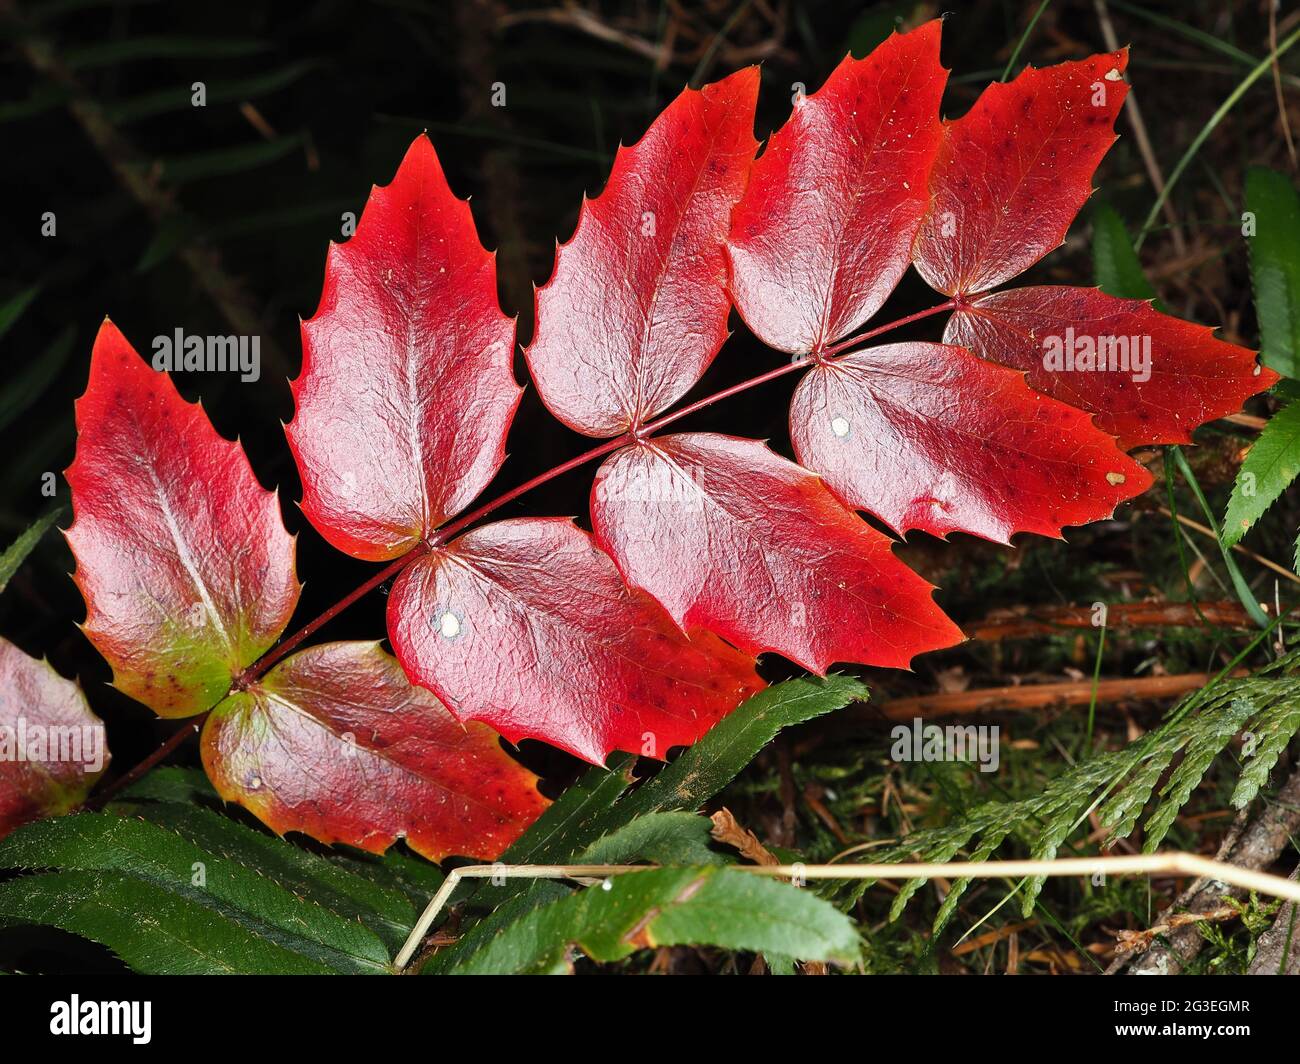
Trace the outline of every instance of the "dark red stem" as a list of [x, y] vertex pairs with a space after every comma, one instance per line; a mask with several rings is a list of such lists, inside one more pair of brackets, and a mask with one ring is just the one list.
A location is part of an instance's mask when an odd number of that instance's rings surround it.
[[268, 651], [236, 677], [232, 687], [237, 690], [243, 689], [256, 680], [277, 662], [320, 628], [351, 605], [390, 578], [395, 576], [409, 564], [429, 552], [429, 546], [421, 543], [390, 563], [346, 596], [335, 603], [306, 625]]
[[679, 420], [733, 396], [791, 373], [807, 368], [812, 361], [825, 361], [855, 353], [846, 349], [883, 334], [953, 308], [956, 302], [950, 300], [840, 341], [806, 360], [793, 361], [724, 389], [646, 424], [636, 431], [626, 433], [590, 449], [521, 484], [437, 530], [428, 540], [392, 562], [363, 584], [253, 663], [236, 679], [235, 688], [241, 688], [254, 681], [321, 627], [370, 591], [398, 573], [409, 564], [499, 509], [545, 483], [639, 439], [646, 438]]
[[824, 358], [834, 358], [842, 353], [845, 355], [857, 353], [846, 349], [887, 332], [897, 329], [934, 315], [956, 308], [958, 304], [957, 299], [950, 299], [940, 304], [854, 336], [846, 338], [827, 348], [824, 353]]
[[[953, 308], [956, 302], [948, 301], [843, 340], [804, 360], [793, 361], [724, 389], [586, 451], [506, 492], [436, 531], [428, 540], [390, 563], [364, 583], [265, 654], [235, 678], [233, 689], [243, 689], [256, 680], [325, 624], [372, 590], [399, 573], [408, 565], [477, 522], [541, 485], [587, 463], [640, 439], [644, 439], [680, 420], [733, 396], [786, 375], [806, 368], [814, 361], [829, 361], [855, 352], [848, 349], [880, 335]], [[180, 743], [174, 739], [143, 765], [149, 767]], [[123, 780], [132, 780], [144, 769], [137, 768]]]
[[161, 746], [125, 774], [104, 787], [85, 802], [85, 807], [93, 809], [101, 808], [112, 796], [133, 783], [173, 752], [188, 738], [198, 733], [210, 710], [187, 720]]
[[[831, 361], [857, 352], [848, 349], [875, 337], [958, 306], [956, 300], [951, 300], [845, 339], [818, 352], [733, 385], [588, 450], [519, 485], [434, 532], [427, 540], [393, 561], [288, 638], [276, 645], [233, 679], [232, 690], [244, 690], [329, 621], [384, 582], [400, 573], [405, 567], [480, 520], [541, 485], [591, 461], [651, 435], [672, 424], [718, 402], [819, 362]], [[101, 807], [113, 794], [130, 785], [163, 760], [200, 728], [209, 711], [186, 722], [161, 746], [122, 777], [107, 786], [85, 804], [91, 808]]]

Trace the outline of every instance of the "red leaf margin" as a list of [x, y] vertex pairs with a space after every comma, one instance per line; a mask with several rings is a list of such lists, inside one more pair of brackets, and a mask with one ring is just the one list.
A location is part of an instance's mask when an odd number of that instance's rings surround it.
[[[454, 197], [430, 140], [423, 133], [412, 142], [390, 185], [373, 188], [354, 236], [346, 244], [330, 244], [321, 301], [314, 316], [301, 324], [303, 359], [300, 375], [291, 382], [296, 417], [284, 428], [303, 483], [302, 511], [326, 540], [344, 552], [371, 562], [398, 558], [475, 499], [504, 463], [506, 436], [522, 394], [512, 369], [516, 324], [499, 310], [494, 254], [482, 248], [468, 202]], [[340, 379], [356, 381], [357, 386], [338, 390]]]
[[[931, 206], [916, 236], [912, 257], [919, 273], [936, 290], [952, 296], [966, 296], [987, 290], [1016, 276], [1062, 244], [1069, 227], [1092, 192], [1091, 181], [1096, 168], [1117, 137], [1112, 128], [1128, 90], [1122, 78], [1128, 59], [1127, 49], [1043, 68], [1028, 67], [1011, 82], [990, 84], [964, 116], [944, 124], [943, 135], [929, 180]], [[1099, 87], [1104, 98], [1100, 106], [1094, 102]]]
[[[90, 710], [79, 684], [60, 675], [47, 660], [31, 657], [8, 640], [0, 637], [0, 728], [6, 732], [0, 738], [3, 755], [0, 759], [0, 839], [23, 824], [72, 811], [80, 806], [111, 760], [99, 718]], [[20, 728], [23, 741], [36, 735], [34, 728], [48, 729], [52, 726], [83, 729], [79, 738], [84, 740], [86, 727], [100, 730], [102, 761], [98, 769], [89, 768], [83, 744], [81, 765], [57, 756], [30, 761], [31, 749], [19, 750]], [[46, 730], [46, 754], [51, 753]]]
[[[513, 742], [535, 737], [599, 765], [616, 749], [662, 759], [673, 746], [691, 744], [747, 697], [764, 688], [751, 658], [704, 631], [683, 635], [655, 600], [626, 586], [611, 559], [595, 545], [590, 535], [565, 518], [518, 518], [482, 526], [412, 562], [395, 581], [389, 596], [387, 614], [390, 641], [410, 680], [433, 691], [459, 720], [482, 720]], [[574, 672], [587, 681], [576, 686]]]
[[1145, 491], [1153, 483], [1150, 473], [1121, 450], [1083, 411], [1040, 394], [1026, 383], [1024, 374], [978, 357], [959, 346], [918, 341], [874, 347], [814, 366], [801, 380], [791, 400], [790, 427], [796, 455], [803, 464], [824, 476], [831, 490], [849, 506], [872, 513], [900, 535], [916, 529], [941, 537], [960, 531], [1005, 544], [1016, 533], [1027, 532], [1059, 538], [1063, 527], [1109, 518], [1120, 503]]
[[[524, 354], [543, 403], [556, 418], [579, 433], [608, 438], [636, 428], [677, 401], [702, 377], [728, 336], [727, 258], [724, 248], [733, 207], [744, 192], [757, 146], [753, 129], [759, 82], [758, 67], [748, 67], [698, 90], [687, 88], [661, 112], [637, 144], [619, 149], [604, 190], [594, 200], [584, 197], [573, 236], [557, 246], [552, 276], [534, 292], [536, 330]], [[642, 231], [648, 214], [655, 228], [651, 238]]]
[[77, 562], [74, 579], [86, 603], [87, 617], [81, 629], [113, 668], [114, 686], [164, 717], [186, 717], [209, 709], [225, 696], [234, 678], [273, 644], [292, 616], [300, 591], [294, 567], [295, 538], [285, 530], [276, 492], [261, 488], [239, 443], [219, 436], [200, 405], [184, 402], [167, 374], [148, 367], [113, 323], [106, 318], [94, 342], [87, 390], [76, 403], [77, 452], [65, 475], [71, 489], [75, 520], [65, 534]]
[[706, 628], [748, 653], [776, 652], [821, 675], [837, 660], [908, 669], [914, 655], [955, 645], [964, 638], [929, 596], [934, 588], [895, 557], [892, 542], [839, 503], [817, 475], [776, 455], [761, 442], [716, 434], [694, 433], [653, 438], [616, 453], [599, 470], [590, 497], [595, 540], [614, 560], [627, 583], [648, 593], [664, 606], [683, 632]]
[[286, 659], [259, 680], [225, 699], [206, 720], [201, 739], [201, 755], [206, 772], [223, 799], [243, 805], [279, 835], [298, 830], [325, 844], [343, 843], [381, 854], [400, 837], [426, 858], [439, 863], [451, 854], [494, 861], [550, 804], [537, 790], [538, 778], [504, 752], [495, 733], [481, 723], [460, 724], [433, 694], [410, 683], [395, 659], [372, 641], [317, 644]]
[[[733, 213], [728, 248], [732, 300], [751, 331], [769, 347], [792, 353], [818, 352], [860, 326], [878, 311], [909, 267], [913, 240], [930, 203], [927, 180], [942, 134], [937, 111], [948, 74], [938, 61], [942, 21], [937, 18], [908, 33], [892, 35], [863, 60], [847, 55], [817, 92], [797, 100], [790, 118], [771, 138], [752, 168], [749, 186]], [[886, 113], [875, 105], [881, 95], [894, 100]]]
[[[1143, 445], [1191, 443], [1193, 428], [1240, 410], [1245, 400], [1277, 383], [1279, 375], [1257, 363], [1255, 351], [1213, 337], [1214, 329], [1154, 311], [1148, 301], [1119, 299], [1092, 288], [1039, 286], [999, 290], [978, 296], [958, 308], [947, 322], [944, 341], [963, 345], [986, 359], [1021, 370], [1035, 390], [1092, 414], [1098, 428], [1116, 438], [1124, 450]], [[1071, 335], [1090, 338], [1095, 352], [1102, 337], [1120, 337], [1131, 343], [1150, 341], [1150, 380], [1135, 383], [1132, 372], [1056, 371], [1045, 368], [1043, 340], [1052, 335], [1064, 341]]]

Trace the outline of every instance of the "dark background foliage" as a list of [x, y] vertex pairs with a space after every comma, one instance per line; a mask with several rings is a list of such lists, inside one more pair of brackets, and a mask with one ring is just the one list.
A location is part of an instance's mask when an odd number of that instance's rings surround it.
[[[360, 212], [371, 183], [387, 183], [412, 136], [427, 129], [457, 194], [470, 196], [485, 245], [498, 248], [501, 297], [526, 342], [532, 330], [532, 285], [548, 278], [555, 240], [570, 236], [583, 193], [599, 193], [618, 143], [632, 143], [677, 91], [761, 59], [760, 139], [788, 116], [793, 83], [815, 90], [848, 49], [862, 55], [898, 24], [910, 26], [948, 9], [942, 56], [953, 72], [944, 112], [962, 114], [985, 84], [1000, 77], [1039, 3], [989, 1], [945, 5], [786, 0], [721, 0], [567, 4], [402, 0], [200, 4], [141, 0], [0, 0], [0, 129], [6, 244], [0, 267], [0, 302], [35, 286], [35, 298], [0, 343], [0, 378], [13, 403], [30, 380], [46, 379], [5, 430], [0, 477], [0, 538], [9, 541], [52, 504], [39, 490], [46, 471], [61, 473], [74, 454], [73, 403], [84, 387], [92, 337], [107, 313], [143, 354], [158, 334], [260, 334], [264, 370], [257, 384], [220, 374], [178, 374], [178, 387], [203, 403], [221, 434], [242, 439], [261, 482], [279, 488], [289, 529], [299, 532], [299, 573], [306, 585], [296, 623], [305, 622], [373, 571], [329, 548], [300, 516], [298, 479], [280, 425], [293, 415], [286, 378], [298, 373], [298, 320], [315, 312], [327, 242], [339, 238], [343, 212]], [[1223, 326], [1227, 339], [1256, 344], [1244, 246], [1237, 233], [1242, 175], [1249, 164], [1289, 168], [1271, 81], [1263, 78], [1207, 144], [1172, 197], [1184, 235], [1179, 247], [1161, 227], [1143, 249], [1147, 268], [1172, 313]], [[977, 619], [997, 604], [1086, 602], [1180, 584], [1168, 523], [1141, 521], [1142, 504], [1119, 520], [1070, 534], [1070, 545], [1037, 540], [1015, 552], [959, 537], [948, 546], [920, 537], [906, 548], [959, 623]], [[1108, 10], [1120, 42], [1134, 45], [1130, 75], [1165, 174], [1249, 68], [1194, 38], [1205, 33], [1259, 59], [1270, 50], [1264, 3], [1149, 3], [1138, 9], [1115, 1]], [[126, 770], [173, 728], [107, 687], [108, 669], [73, 624], [84, 614], [62, 538], [51, 534], [0, 601], [0, 632], [84, 682], [93, 706], [108, 721], [117, 770]], [[916, 677], [870, 677], [890, 690], [934, 690], [938, 670], [958, 666], [989, 681], [1080, 664], [1078, 648], [1059, 642], [1031, 657], [1020, 648], [1009, 659], [969, 646], [920, 664]], [[588, 446], [548, 416], [530, 387], [511, 435], [511, 455], [489, 497]], [[1086, 0], [1048, 3], [1016, 63], [1042, 65], [1106, 49], [1096, 4]], [[786, 385], [760, 388], [696, 417], [690, 425], [767, 438], [787, 454]], [[1135, 226], [1155, 196], [1125, 117], [1120, 140], [1097, 177], [1106, 198]], [[695, 396], [771, 367], [779, 357], [750, 339], [740, 324]], [[564, 476], [505, 512], [585, 515], [590, 470]], [[1065, 249], [1034, 270], [1031, 279], [1091, 284], [1085, 216]], [[374, 595], [331, 624], [324, 637], [374, 636], [383, 630], [383, 595]], [[882, 322], [934, 301], [915, 275], [906, 278]], [[1200, 469], [1222, 459], [1228, 478], [1240, 440], [1211, 436]], [[1106, 663], [1118, 673], [1142, 659], [1149, 646], [1115, 644]], [[1255, 548], [1286, 558], [1288, 515]], [[1205, 644], [1170, 652], [1204, 668], [1221, 649]], [[190, 106], [191, 85], [206, 83], [208, 106]], [[44, 211], [57, 214], [57, 237], [40, 235]], [[529, 759], [564, 776], [564, 767], [532, 751]], [[507, 107], [491, 106], [494, 83], [505, 85]], [[934, 337], [933, 323], [921, 323], [913, 334]]]

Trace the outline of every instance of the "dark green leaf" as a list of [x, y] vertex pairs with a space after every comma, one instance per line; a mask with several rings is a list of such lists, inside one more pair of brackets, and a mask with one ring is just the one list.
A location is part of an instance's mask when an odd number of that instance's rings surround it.
[[31, 525], [0, 555], [0, 593], [4, 590], [14, 575], [51, 526], [63, 515], [65, 507], [56, 506]]
[[725, 855], [711, 848], [711, 820], [699, 814], [683, 812], [667, 812], [643, 816], [601, 838], [576, 857], [576, 864], [623, 864], [641, 861], [664, 866], [719, 865], [730, 863]]
[[52, 85], [43, 85], [33, 89], [31, 95], [26, 99], [0, 104], [0, 124], [37, 116], [61, 106], [72, 96], [67, 89]]
[[1264, 364], [1290, 378], [1300, 377], [1300, 199], [1291, 181], [1284, 175], [1262, 168], [1251, 168], [1246, 178], [1246, 207], [1254, 216], [1255, 234], [1249, 241], [1251, 272]]
[[274, 881], [260, 869], [265, 852], [248, 844], [259, 836], [228, 822], [247, 837], [231, 854], [198, 846], [180, 834], [144, 820], [98, 813], [82, 813], [28, 824], [0, 842], [0, 867], [15, 869], [55, 868], [85, 872], [116, 872], [153, 883], [158, 889], [205, 907], [259, 936], [334, 970], [357, 972], [383, 972], [390, 956], [385, 945], [350, 913], [343, 915]]
[[1300, 473], [1300, 403], [1293, 403], [1279, 410], [1269, 421], [1248, 453], [1238, 472], [1224, 518], [1223, 541], [1228, 547], [1236, 544]]
[[109, 947], [134, 971], [149, 974], [327, 974], [332, 970], [316, 960], [297, 954], [207, 906], [145, 880], [120, 872], [68, 871], [17, 878], [0, 884], [0, 918], [61, 928]]
[[1119, 298], [1148, 300], [1155, 298], [1155, 292], [1147, 279], [1122, 219], [1115, 210], [1103, 202], [1098, 202], [1092, 213], [1094, 274], [1098, 287], [1107, 294]]
[[[255, 99], [291, 85], [319, 64], [314, 61], [301, 61], [252, 77], [229, 81], [206, 82], [206, 103], [210, 105]], [[123, 124], [165, 113], [192, 109], [193, 89], [189, 84], [148, 94], [109, 105], [105, 109], [106, 116], [115, 123]]]
[[809, 676], [780, 683], [760, 692], [719, 723], [683, 755], [616, 806], [611, 815], [596, 824], [602, 834], [638, 816], [655, 811], [684, 809], [694, 810], [729, 784], [782, 729], [822, 716], [855, 701], [866, 701], [868, 689], [855, 678], [834, 675], [823, 678]]
[[[866, 687], [849, 676], [804, 677], [774, 685], [745, 702], [659, 774], [619, 801], [627, 785], [631, 758], [612, 759], [610, 770], [593, 769], [549, 808], [501, 858], [503, 863], [570, 863], [600, 839], [651, 813], [694, 810], [725, 787], [782, 729], [820, 716], [867, 697]], [[493, 912], [473, 926], [456, 945], [434, 956], [424, 970], [438, 971], [469, 956], [484, 942], [536, 906], [563, 896], [567, 888], [557, 882], [508, 880], [504, 886], [481, 886], [469, 899], [471, 905], [492, 905]]]
[[[360, 879], [366, 880], [378, 887], [396, 892], [405, 897], [415, 913], [423, 908], [428, 899], [441, 887], [444, 877], [439, 868], [425, 859], [411, 854], [396, 846], [381, 856], [345, 847], [330, 848], [326, 858], [338, 868]], [[413, 924], [413, 919], [406, 927], [407, 932]]]
[[31, 286], [0, 304], [0, 337], [4, 336], [12, 326], [23, 314], [39, 292], [39, 286]]
[[161, 174], [164, 180], [177, 184], [249, 171], [267, 165], [292, 153], [302, 144], [302, 136], [292, 135], [274, 139], [169, 158], [162, 161]]
[[168, 766], [154, 770], [121, 792], [119, 801], [137, 800], [191, 804], [209, 804], [220, 803], [220, 799], [201, 769]]
[[1269, 620], [1242, 574], [1217, 525], [1217, 519], [1189, 463], [1179, 446], [1166, 447], [1166, 469], [1175, 468], [1182, 474], [1197, 500], [1207, 523], [1213, 531], [1225, 567], [1240, 602], [1253, 621], [1262, 628], [1269, 627]]
[[86, 69], [148, 59], [176, 60], [202, 58], [238, 58], [266, 51], [269, 46], [262, 41], [203, 36], [193, 37], [136, 35], [122, 37], [86, 47], [66, 51], [63, 56], [65, 64], [73, 69]]
[[0, 398], [0, 431], [5, 428], [32, 405], [57, 378], [64, 367], [73, 348], [77, 333], [75, 325], [67, 325], [41, 354], [8, 378]]
[[142, 802], [129, 809], [135, 815], [169, 830], [205, 851], [259, 872], [262, 877], [291, 893], [369, 929], [382, 939], [390, 954], [397, 952], [417, 916], [416, 906], [405, 892], [338, 866], [334, 861], [252, 828], [207, 809], [168, 802]]
[[324, 848], [322, 853], [287, 844], [263, 832], [260, 826], [247, 827], [214, 811], [224, 805], [201, 770], [166, 766], [152, 772], [126, 790], [108, 809], [125, 811], [165, 825], [202, 846], [223, 852], [230, 846], [283, 885], [343, 913], [356, 916], [380, 935], [394, 952], [404, 940], [418, 912], [442, 883], [443, 877], [437, 866], [394, 847], [381, 856], [339, 847]]
[[711, 945], [730, 950], [765, 952], [852, 965], [860, 958], [860, 944], [852, 921], [822, 899], [789, 885], [738, 870], [707, 868], [660, 869], [614, 876], [606, 882], [536, 908], [450, 971], [460, 974], [562, 973], [569, 970], [569, 951], [576, 946], [596, 961], [615, 962], [642, 948], [677, 945]]

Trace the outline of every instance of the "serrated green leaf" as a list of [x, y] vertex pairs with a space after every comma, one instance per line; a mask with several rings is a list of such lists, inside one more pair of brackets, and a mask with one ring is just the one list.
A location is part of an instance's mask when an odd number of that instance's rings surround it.
[[616, 753], [607, 761], [607, 768], [590, 769], [564, 792], [516, 841], [502, 856], [502, 863], [560, 863], [600, 837], [601, 832], [592, 825], [598, 819], [604, 817], [632, 783], [631, 769], [635, 759], [626, 754]]
[[1099, 201], [1092, 211], [1094, 275], [1097, 285], [1106, 294], [1125, 299], [1154, 299], [1156, 294], [1145, 274], [1123, 221], [1115, 210], [1106, 203]]
[[1230, 800], [1234, 808], [1242, 809], [1253, 801], [1262, 787], [1267, 783], [1270, 773], [1291, 740], [1300, 730], [1300, 680], [1279, 681], [1279, 686], [1286, 684], [1288, 689], [1278, 691], [1272, 704], [1265, 704], [1250, 725], [1243, 750], [1247, 759]]
[[330, 848], [325, 855], [327, 860], [341, 870], [384, 889], [394, 891], [406, 897], [417, 913], [441, 886], [445, 877], [437, 866], [427, 860], [410, 854], [395, 846], [381, 856], [340, 846]]
[[612, 877], [605, 883], [536, 908], [451, 971], [455, 974], [557, 973], [568, 970], [568, 953], [575, 946], [596, 961], [615, 962], [642, 948], [676, 945], [712, 945], [727, 949], [770, 953], [853, 965], [861, 955], [854, 923], [827, 902], [795, 887], [738, 870], [707, 868], [658, 869]]
[[49, 529], [65, 513], [65, 506], [56, 506], [28, 527], [0, 556], [0, 592], [3, 592], [12, 578]]
[[405, 939], [418, 913], [409, 895], [393, 886], [377, 883], [373, 878], [341, 867], [329, 859], [243, 825], [208, 809], [169, 802], [141, 802], [130, 805], [114, 802], [109, 811], [128, 813], [171, 831], [205, 851], [251, 869], [289, 893], [369, 929], [381, 938], [391, 956]]
[[1248, 453], [1238, 472], [1224, 518], [1223, 541], [1228, 546], [1235, 545], [1300, 473], [1300, 403], [1293, 403], [1279, 410], [1269, 421]]
[[260, 869], [297, 893], [303, 893], [338, 911], [353, 914], [383, 938], [394, 951], [402, 944], [420, 909], [445, 878], [435, 864], [409, 855], [396, 846], [381, 856], [339, 847], [322, 848], [322, 853], [287, 844], [265, 833], [260, 825], [248, 827], [217, 811], [226, 808], [201, 769], [170, 766], [154, 770], [123, 792], [109, 810], [122, 809], [166, 825], [200, 845], [219, 850], [232, 841], [232, 831], [245, 836], [243, 846], [255, 848]]
[[774, 685], [755, 695], [719, 723], [683, 755], [617, 805], [606, 818], [598, 818], [596, 825], [601, 834], [638, 816], [657, 811], [695, 809], [730, 783], [783, 729], [822, 716], [855, 701], [866, 701], [869, 690], [855, 678], [834, 675], [825, 677], [805, 677]]
[[1144, 852], [1155, 852], [1164, 840], [1178, 813], [1187, 802], [1214, 760], [1254, 714], [1256, 707], [1248, 698], [1235, 698], [1227, 701], [1218, 712], [1205, 715], [1182, 748], [1182, 758], [1170, 774], [1167, 781], [1160, 791], [1161, 801], [1145, 822]]
[[725, 854], [710, 848], [712, 822], [701, 814], [681, 812], [647, 814], [602, 837], [576, 857], [575, 864], [623, 864], [641, 861], [660, 865], [685, 866], [724, 865], [730, 863]]
[[[584, 850], [639, 818], [656, 812], [693, 811], [733, 780], [780, 731], [868, 697], [868, 689], [853, 677], [834, 676], [793, 679], [767, 688], [738, 707], [670, 765], [620, 800], [628, 785], [632, 759], [621, 755], [611, 760], [609, 770], [594, 769], [555, 802], [501, 858], [502, 863], [561, 863], [574, 861]], [[568, 888], [556, 882], [510, 880], [502, 887], [480, 887], [469, 899], [470, 904], [491, 905], [494, 911], [474, 925], [455, 946], [436, 954], [423, 970], [436, 971], [465, 959], [500, 930], [538, 905], [562, 897]]]
[[274, 942], [211, 907], [126, 873], [97, 871], [64, 871], [16, 878], [0, 884], [0, 918], [60, 928], [109, 947], [134, 971], [146, 974], [328, 974], [332, 969]]
[[154, 770], [132, 784], [120, 793], [119, 801], [148, 801], [190, 804], [219, 804], [221, 800], [201, 769], [173, 766], [165, 766]]
[[1246, 179], [1246, 208], [1254, 215], [1255, 235], [1249, 239], [1250, 267], [1262, 347], [1262, 358], [1265, 365], [1291, 378], [1300, 377], [1300, 199], [1292, 182], [1284, 175], [1262, 168], [1251, 168]]
[[149, 821], [99, 813], [82, 813], [28, 824], [0, 842], [0, 867], [31, 870], [45, 868], [84, 872], [115, 872], [152, 883], [158, 889], [201, 906], [267, 940], [335, 971], [380, 973], [386, 970], [390, 952], [375, 934], [353, 918], [334, 912], [310, 898], [299, 896], [260, 872], [261, 852], [246, 866], [239, 858], [201, 847], [179, 834]]

